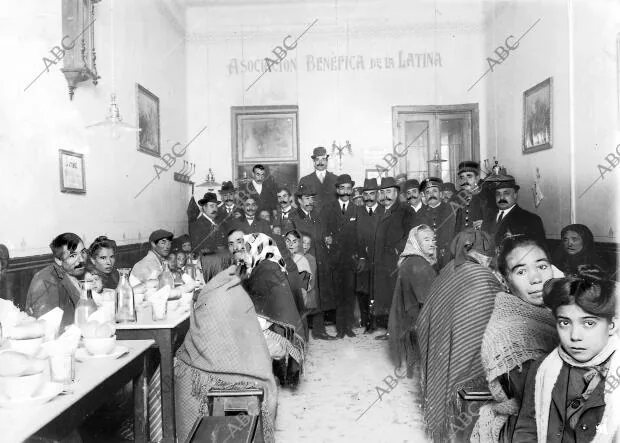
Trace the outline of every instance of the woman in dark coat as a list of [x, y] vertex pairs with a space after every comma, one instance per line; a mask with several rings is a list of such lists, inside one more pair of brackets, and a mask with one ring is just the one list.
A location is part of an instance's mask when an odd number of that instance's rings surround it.
[[436, 251], [435, 236], [433, 231], [428, 225], [419, 225], [411, 230], [406, 244], [398, 262], [398, 277], [395, 288], [388, 322], [390, 353], [393, 363], [399, 368], [405, 361], [407, 369], [407, 376], [412, 378], [416, 352], [414, 331], [419, 312], [426, 299], [429, 289], [437, 274], [435, 267], [436, 263]]
[[599, 266], [603, 271], [608, 272], [608, 265], [602, 257], [597, 253], [593, 235], [590, 229], [586, 226], [582, 224], [572, 224], [563, 228], [561, 232], [561, 237], [562, 243], [554, 252], [552, 260], [553, 264], [560, 270], [568, 275], [573, 275], [577, 273], [577, 267], [584, 264]]

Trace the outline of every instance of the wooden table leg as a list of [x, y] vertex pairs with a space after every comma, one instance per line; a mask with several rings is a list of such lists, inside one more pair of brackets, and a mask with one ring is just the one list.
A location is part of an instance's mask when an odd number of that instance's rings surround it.
[[147, 436], [149, 427], [148, 426], [147, 390], [146, 367], [146, 352], [143, 357], [142, 366], [142, 370], [139, 375], [133, 379], [133, 392], [134, 414], [134, 442], [139, 443], [146, 443], [148, 440]]
[[174, 364], [173, 360], [174, 356], [173, 343], [173, 331], [169, 329], [160, 331], [158, 339], [158, 344], [161, 357], [161, 382], [162, 410], [163, 442], [175, 443], [176, 437], [175, 410], [174, 371]]

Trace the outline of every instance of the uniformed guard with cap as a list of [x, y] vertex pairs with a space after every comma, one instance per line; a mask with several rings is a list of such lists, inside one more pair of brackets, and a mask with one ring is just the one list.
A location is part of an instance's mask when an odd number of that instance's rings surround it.
[[454, 229], [455, 225], [454, 214], [450, 206], [442, 201], [442, 195], [441, 190], [443, 182], [440, 178], [430, 177], [420, 183], [420, 192], [425, 193], [427, 204], [420, 212], [420, 216], [418, 220], [418, 224], [428, 224], [435, 232], [436, 238], [438, 267], [441, 268], [451, 260], [450, 251], [450, 245], [455, 233]]
[[458, 173], [460, 191], [453, 199], [452, 207], [456, 209], [456, 213], [455, 234], [469, 227], [480, 227], [483, 222], [494, 209], [495, 207], [492, 191], [488, 191], [486, 186], [480, 181], [480, 167], [478, 162], [472, 161], [464, 161], [459, 164]]

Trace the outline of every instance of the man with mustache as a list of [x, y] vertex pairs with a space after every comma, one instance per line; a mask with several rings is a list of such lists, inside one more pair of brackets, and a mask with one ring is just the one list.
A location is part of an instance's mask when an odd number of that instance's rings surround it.
[[414, 227], [418, 225], [415, 221], [419, 217], [418, 215], [424, 206], [422, 202], [422, 198], [419, 189], [419, 184], [418, 180], [414, 179], [410, 179], [405, 182], [402, 186], [403, 194], [410, 209], [413, 217], [413, 225]]
[[314, 239], [313, 246], [309, 252], [316, 257], [317, 268], [318, 308], [312, 312], [312, 335], [313, 339], [332, 340], [336, 338], [326, 333], [324, 321], [324, 312], [335, 309], [335, 297], [332, 278], [332, 264], [330, 260], [331, 247], [325, 240], [325, 229], [314, 204], [314, 198], [317, 192], [311, 181], [308, 185], [301, 183], [295, 195], [299, 206], [290, 217], [294, 228], [298, 232], [310, 235]]
[[238, 207], [235, 202], [235, 197], [236, 189], [231, 181], [224, 181], [220, 190], [220, 194], [223, 201], [223, 203], [218, 207], [217, 218], [219, 222], [232, 219], [232, 213], [234, 209]]
[[326, 234], [325, 242], [330, 245], [330, 257], [334, 266], [331, 273], [334, 287], [339, 289], [336, 293], [336, 318], [337, 338], [354, 337], [353, 326], [355, 321], [354, 316], [355, 290], [355, 273], [357, 262], [357, 243], [356, 239], [357, 219], [357, 206], [351, 201], [351, 197], [355, 183], [348, 174], [343, 174], [338, 177], [335, 187], [339, 199], [325, 204], [321, 213], [321, 219], [325, 221]]
[[459, 164], [458, 171], [458, 179], [461, 190], [454, 201], [451, 205], [456, 211], [455, 234], [469, 227], [477, 228], [481, 226], [483, 221], [488, 218], [490, 214], [495, 208], [495, 202], [492, 194], [489, 190], [489, 185], [479, 180], [480, 172], [480, 167], [478, 162], [472, 161], [464, 161]]
[[280, 188], [277, 192], [278, 209], [274, 217], [274, 234], [282, 235], [293, 229], [293, 224], [290, 218], [294, 211], [294, 209], [290, 201], [291, 193], [288, 188]]
[[[403, 250], [410, 231], [412, 227], [411, 211], [399, 202], [400, 189], [393, 177], [387, 177], [382, 179], [379, 192], [385, 211], [378, 222], [375, 235], [374, 248], [373, 297], [375, 304], [375, 312], [378, 327], [386, 328], [395, 284], [397, 277], [397, 264], [399, 256]], [[378, 339], [387, 340], [387, 333], [376, 337]]]
[[258, 217], [257, 212], [258, 207], [255, 199], [251, 194], [245, 201], [243, 205], [244, 213], [244, 218], [234, 220], [227, 225], [227, 232], [233, 229], [242, 231], [246, 234], [255, 233], [263, 233], [267, 235], [271, 235], [271, 229], [267, 221]]
[[498, 180], [494, 182], [496, 186], [495, 196], [498, 209], [487, 218], [483, 224], [482, 229], [495, 236], [495, 242], [499, 245], [506, 235], [524, 234], [532, 238], [539, 240], [544, 244], [546, 239], [543, 223], [539, 216], [523, 209], [517, 204], [519, 187], [516, 183], [514, 177], [506, 175], [501, 175]]
[[422, 181], [419, 190], [426, 195], [427, 205], [421, 210], [418, 224], [428, 224], [435, 231], [437, 250], [437, 266], [440, 269], [451, 260], [450, 251], [450, 244], [455, 234], [455, 221], [451, 206], [443, 202], [441, 190], [443, 183], [440, 178], [431, 177]]
[[219, 201], [216, 194], [208, 191], [198, 202], [201, 211], [197, 219], [189, 222], [189, 233], [193, 250], [199, 257], [213, 253], [219, 248], [225, 248], [226, 240], [224, 233], [234, 217], [235, 210], [231, 211], [231, 216], [224, 221], [217, 218]]
[[362, 195], [364, 206], [358, 209], [357, 234], [358, 263], [356, 271], [356, 291], [360, 310], [362, 325], [365, 327], [364, 334], [368, 334], [376, 331], [376, 324], [374, 316], [374, 301], [371, 296], [372, 288], [372, 275], [375, 263], [374, 256], [375, 248], [375, 234], [379, 219], [383, 216], [385, 210], [385, 206], [377, 204], [377, 198], [378, 186], [376, 178], [365, 179], [362, 191]]
[[53, 256], [53, 262], [35, 274], [32, 280], [26, 297], [25, 312], [30, 315], [37, 318], [57, 307], [63, 310], [63, 315], [60, 327], [61, 332], [67, 326], [74, 323], [75, 308], [80, 298], [80, 292], [79, 279], [84, 276], [87, 255], [87, 251], [80, 237], [73, 233], [63, 233], [55, 238], [49, 245]]
[[312, 159], [313, 159], [315, 171], [312, 173], [301, 178], [299, 182], [299, 186], [304, 185], [312, 185], [315, 189], [317, 193], [314, 202], [314, 206], [318, 213], [322, 210], [322, 206], [327, 202], [337, 200], [334, 191], [335, 184], [337, 180], [337, 176], [327, 170], [329, 155], [324, 147], [316, 147], [313, 151]]

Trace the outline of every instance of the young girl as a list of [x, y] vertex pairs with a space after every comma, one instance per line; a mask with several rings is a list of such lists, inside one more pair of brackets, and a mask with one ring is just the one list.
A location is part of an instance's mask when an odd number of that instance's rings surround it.
[[544, 359], [537, 370], [529, 372], [523, 403], [513, 437], [514, 442], [544, 441], [549, 442], [617, 442], [620, 437], [620, 392], [618, 384], [620, 373], [620, 339], [617, 334], [617, 290], [614, 282], [604, 279], [600, 268], [591, 266], [580, 266], [576, 276], [550, 280], [544, 285], [543, 301], [553, 312], [561, 344]]

